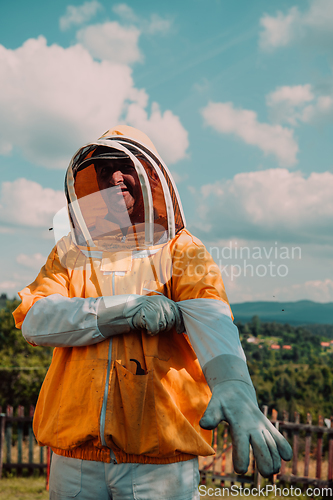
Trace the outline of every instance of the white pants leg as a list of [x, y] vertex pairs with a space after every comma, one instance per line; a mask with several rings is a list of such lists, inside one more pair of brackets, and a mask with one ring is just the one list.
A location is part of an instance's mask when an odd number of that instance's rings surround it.
[[74, 498], [78, 500], [199, 500], [198, 487], [200, 478], [198, 468], [198, 462], [197, 458], [188, 461], [169, 464], [108, 464], [100, 462], [82, 460], [64, 457], [54, 454], [52, 458], [50, 480], [50, 500], [69, 500]]

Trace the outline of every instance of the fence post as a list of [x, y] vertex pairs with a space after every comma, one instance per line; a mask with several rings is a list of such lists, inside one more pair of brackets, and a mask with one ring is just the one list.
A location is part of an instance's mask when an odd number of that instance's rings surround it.
[[[272, 409], [272, 422], [274, 426], [275, 424], [276, 429], [279, 430], [278, 413], [278, 411], [274, 409]], [[274, 484], [276, 482], [277, 474], [273, 474], [270, 478], [272, 480], [272, 484]]]
[[[319, 479], [321, 478], [322, 458], [322, 450], [323, 434], [322, 432], [318, 432], [317, 439], [317, 459], [316, 474], [316, 478]], [[318, 417], [318, 425], [319, 427], [323, 427], [324, 423], [323, 418], [320, 414]]]
[[50, 470], [51, 454], [51, 450], [49, 446], [47, 448], [47, 460], [46, 477], [46, 491], [49, 491], [49, 484]]
[[215, 479], [214, 475], [216, 471], [216, 465], [217, 447], [217, 441], [218, 431], [218, 427], [216, 427], [213, 431], [213, 448], [215, 453], [214, 458], [212, 470], [213, 474], [212, 481], [213, 485], [215, 483]]
[[41, 465], [39, 469], [39, 475], [42, 476], [43, 474], [43, 469], [42, 465], [44, 462], [44, 447], [41, 446], [40, 449], [40, 463]]
[[[328, 466], [328, 481], [333, 481], [333, 435], [331, 432], [329, 435], [329, 447]], [[333, 416], [331, 416], [330, 423], [331, 421], [330, 429], [333, 430]]]
[[[293, 437], [293, 457], [292, 474], [296, 476], [297, 476], [298, 461], [299, 441], [299, 429], [295, 429]], [[295, 422], [296, 424], [300, 424], [300, 416], [298, 412], [295, 412]]]
[[5, 419], [6, 417], [4, 413], [2, 413], [2, 407], [0, 407], [0, 479], [2, 478], [3, 458], [3, 454], [5, 438]]
[[[23, 431], [23, 424], [24, 426], [23, 420], [21, 421], [18, 420], [17, 427], [17, 433], [18, 453], [18, 464], [22, 464], [22, 451]], [[24, 407], [20, 405], [18, 407], [18, 417], [23, 418], [24, 416]], [[17, 475], [20, 476], [22, 475], [22, 468], [18, 466], [17, 471]]]
[[[34, 437], [32, 427], [32, 425], [29, 426], [28, 437], [28, 442], [29, 446], [28, 457], [29, 464], [32, 464], [33, 462], [33, 453]], [[34, 406], [32, 405], [30, 405], [29, 416], [32, 417], [33, 417], [34, 413]], [[29, 470], [29, 475], [32, 474], [33, 474], [33, 467], [30, 467]]]
[[207, 463], [207, 459], [206, 455], [203, 459], [202, 466], [201, 480], [201, 484], [206, 485], [206, 474], [205, 470]]
[[[283, 475], [285, 474], [286, 464], [284, 460], [281, 460], [281, 469], [280, 474]], [[284, 410], [283, 413], [283, 423], [285, 423], [289, 421], [289, 416], [288, 412]], [[284, 430], [282, 434], [283, 434], [284, 438], [287, 440], [288, 435], [286, 430]]]
[[[311, 441], [312, 437], [311, 430], [307, 430], [309, 431], [306, 431], [305, 444], [305, 449], [304, 470], [304, 477], [308, 477], [309, 475], [310, 452], [311, 450]], [[307, 424], [311, 426], [312, 424], [312, 417], [310, 413], [307, 413]]]
[[11, 454], [12, 434], [12, 422], [11, 418], [13, 417], [13, 407], [9, 405], [7, 405], [6, 412], [6, 416], [9, 420], [7, 426], [5, 430], [6, 446], [6, 458], [7, 464], [11, 464]]

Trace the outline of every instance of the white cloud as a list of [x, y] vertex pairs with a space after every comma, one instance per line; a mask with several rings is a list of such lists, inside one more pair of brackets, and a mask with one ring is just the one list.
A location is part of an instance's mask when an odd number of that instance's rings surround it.
[[282, 12], [278, 12], [275, 17], [265, 14], [260, 20], [260, 24], [263, 28], [263, 30], [260, 34], [259, 45], [264, 50], [268, 50], [283, 46], [287, 46], [293, 39], [295, 35], [294, 31], [300, 16], [297, 7], [292, 7], [285, 16]]
[[116, 62], [123, 64], [129, 64], [143, 60], [138, 47], [138, 40], [140, 33], [138, 29], [132, 26], [127, 28], [122, 26], [116, 22], [107, 22], [105, 23], [92, 25], [82, 29], [77, 32], [77, 39], [89, 52], [95, 58]]
[[331, 0], [312, 0], [309, 9], [304, 13], [303, 22], [310, 29], [314, 31], [322, 34], [326, 34], [332, 37], [333, 8], [333, 4]]
[[19, 287], [19, 283], [20, 282], [7, 280], [0, 283], [0, 290], [6, 292], [14, 290], [12, 289], [17, 289], [18, 285]]
[[177, 185], [177, 186], [181, 183], [189, 179], [189, 175], [187, 174], [182, 175], [178, 172], [174, 170], [170, 170], [170, 172], [174, 180]]
[[46, 257], [39, 253], [36, 253], [32, 255], [22, 254], [24, 253], [20, 254], [16, 257], [16, 261], [20, 264], [26, 267], [39, 270], [45, 263], [46, 261]]
[[0, 201], [1, 217], [2, 221], [7, 223], [21, 226], [38, 227], [50, 227], [52, 224], [53, 217], [57, 211], [66, 205], [65, 196], [63, 192], [54, 190], [49, 188], [44, 188], [38, 183], [22, 178], [10, 182], [2, 182]]
[[294, 126], [296, 126], [297, 118], [301, 118], [301, 111], [305, 105], [313, 100], [315, 96], [314, 95], [310, 84], [304, 84], [306, 85], [286, 86], [278, 87], [276, 90], [267, 95], [266, 102], [271, 111], [271, 115], [274, 122], [282, 122], [284, 121]]
[[298, 150], [298, 146], [293, 136], [293, 130], [277, 125], [273, 125], [265, 123], [260, 123], [257, 118], [257, 114], [253, 110], [235, 109], [231, 102], [221, 103], [210, 102], [202, 111], [205, 123], [221, 133], [225, 133], [233, 134], [241, 138], [245, 143], [256, 146], [266, 154], [271, 154], [275, 156], [281, 166], [293, 166], [297, 161], [296, 157]]
[[149, 119], [147, 112], [143, 108], [136, 104], [131, 104], [128, 109], [127, 118], [127, 122], [133, 126], [145, 132], [151, 139], [155, 145], [159, 153], [166, 163], [174, 164], [179, 159], [185, 157], [188, 146], [188, 133], [182, 126], [178, 117], [168, 110], [162, 113], [157, 103], [153, 103], [151, 113]]
[[113, 12], [117, 14], [123, 21], [130, 23], [135, 24], [140, 22], [140, 18], [136, 15], [134, 11], [131, 7], [124, 3], [120, 3], [122, 4], [117, 4], [112, 7]]
[[97, 12], [103, 9], [102, 5], [96, 0], [91, 0], [93, 1], [88, 1], [78, 6], [69, 5], [66, 7], [66, 11], [64, 15], [59, 19], [59, 23], [60, 29], [64, 31], [68, 29], [72, 26], [76, 26], [87, 22], [95, 16]]
[[[323, 280], [315, 280], [294, 284], [290, 278], [286, 277], [283, 281], [283, 286], [276, 286], [276, 279], [266, 276], [263, 278], [252, 278], [241, 276], [231, 280], [230, 277], [223, 276], [229, 300], [232, 303], [260, 301], [278, 301], [282, 302], [304, 300], [310, 300], [322, 303], [333, 302], [333, 281], [329, 279]], [[238, 269], [235, 267], [235, 274], [237, 274]]]
[[4, 226], [0, 226], [0, 234], [13, 234], [15, 232], [13, 228]]
[[260, 24], [263, 29], [260, 34], [259, 45], [263, 50], [270, 51], [279, 47], [284, 47], [299, 42], [312, 45], [320, 45], [331, 50], [333, 38], [333, 32], [332, 28], [333, 20], [333, 2], [330, 0], [311, 0], [308, 9], [301, 12], [293, 5], [286, 14], [279, 11], [274, 17], [265, 13], [260, 20]]
[[333, 116], [333, 96], [325, 95], [327, 96], [319, 96], [314, 104], [310, 104], [304, 108], [302, 115], [300, 119], [304, 122], [309, 123], [321, 123], [327, 120], [332, 122]]
[[[55, 44], [48, 46], [44, 36], [37, 39], [29, 39], [18, 49], [10, 50], [0, 45], [0, 113], [1, 117], [0, 130], [1, 143], [7, 145], [6, 150], [16, 147], [25, 158], [34, 163], [49, 168], [66, 168], [73, 153], [85, 143], [99, 137], [105, 131], [123, 121], [129, 104], [136, 104], [144, 115], [148, 100], [146, 92], [135, 88], [129, 67], [124, 64], [107, 61], [98, 62], [79, 44], [65, 49]], [[168, 149], [174, 162], [184, 157], [186, 147], [180, 148], [169, 141], [168, 137], [159, 133], [159, 142], [164, 150]], [[171, 111], [167, 111], [162, 115], [170, 118], [175, 127], [175, 134], [179, 136], [187, 134], [179, 120]], [[148, 125], [151, 118], [147, 118]]]
[[309, 83], [304, 85], [288, 86], [278, 87], [276, 90], [267, 95], [266, 102], [270, 110], [271, 119], [278, 123], [286, 122], [294, 126], [300, 122], [311, 123], [321, 122], [333, 118], [333, 97], [328, 95], [321, 95], [317, 96]]
[[12, 151], [12, 144], [5, 139], [0, 137], [0, 154], [3, 155], [9, 155]]
[[153, 13], [148, 19], [137, 15], [131, 7], [124, 3], [114, 5], [112, 11], [117, 14], [123, 21], [138, 26], [143, 35], [150, 34], [148, 35], [160, 34], [164, 35], [169, 32], [172, 24], [170, 19], [163, 18], [157, 14]]
[[289, 86], [285, 86], [279, 87], [273, 92], [269, 94], [268, 99], [268, 104], [278, 104], [282, 102], [286, 102], [292, 106], [297, 106], [301, 105], [305, 102], [308, 102], [314, 99], [314, 95], [310, 84], [305, 85]]
[[[207, 240], [202, 231], [200, 236], [215, 261], [220, 268], [229, 299], [232, 303], [248, 301], [292, 301], [305, 299], [322, 301], [323, 302], [332, 300], [332, 295], [327, 294], [327, 290], [332, 290], [327, 282], [328, 269], [332, 268], [332, 243], [325, 245], [311, 242], [305, 243], [280, 241], [278, 233], [271, 239], [254, 239], [256, 234], [253, 230], [251, 236], [247, 239], [236, 237], [211, 240], [209, 235]], [[225, 217], [221, 213], [221, 234], [225, 225]]]
[[312, 173], [307, 179], [299, 172], [290, 172], [285, 169], [272, 169], [268, 170], [238, 174], [232, 179], [227, 181], [204, 185], [201, 189], [202, 204], [199, 208], [200, 226], [200, 234], [206, 239], [217, 240], [221, 238], [236, 237], [251, 239], [277, 239], [282, 241], [303, 242], [308, 241], [326, 243], [332, 242], [333, 202], [332, 194], [333, 190], [333, 174], [329, 172], [319, 173]]
[[171, 24], [170, 20], [166, 19], [164, 19], [157, 14], [152, 14], [150, 18], [150, 20], [143, 28], [144, 32], [152, 35], [157, 33], [161, 34], [165, 34], [169, 32], [171, 25]]
[[312, 301], [325, 303], [326, 302], [333, 302], [333, 280], [329, 279], [324, 280], [313, 280], [298, 284], [291, 284], [290, 286], [279, 288], [274, 289], [274, 295], [283, 297], [283, 300], [301, 300], [305, 298]]

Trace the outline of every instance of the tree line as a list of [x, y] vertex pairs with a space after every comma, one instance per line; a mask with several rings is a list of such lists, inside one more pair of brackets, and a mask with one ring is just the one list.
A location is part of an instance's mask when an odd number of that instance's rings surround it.
[[[250, 373], [257, 392], [259, 404], [268, 406], [270, 411], [276, 408], [281, 419], [283, 411], [287, 411], [292, 421], [295, 410], [301, 414], [301, 421], [305, 422], [307, 413], [310, 412], [315, 423], [319, 414], [328, 419], [333, 413], [333, 346], [326, 348], [321, 346], [321, 342], [330, 340], [329, 338], [312, 332], [305, 327], [298, 326], [294, 327], [287, 324], [271, 323], [262, 323], [256, 315], [251, 322], [245, 324], [237, 323], [242, 343], [247, 359]], [[271, 348], [273, 342], [281, 348], [277, 350]], [[286, 345], [292, 347], [284, 349]], [[253, 342], [248, 342], [249, 337]]]

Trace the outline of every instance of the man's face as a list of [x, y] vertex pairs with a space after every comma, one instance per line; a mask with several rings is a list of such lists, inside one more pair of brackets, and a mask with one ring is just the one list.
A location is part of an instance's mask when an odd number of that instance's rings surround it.
[[121, 160], [104, 160], [96, 161], [95, 167], [99, 189], [102, 191], [102, 195], [105, 202], [110, 213], [119, 214], [127, 212], [130, 216], [143, 214], [143, 207], [140, 183], [136, 170], [130, 160], [123, 159]]

